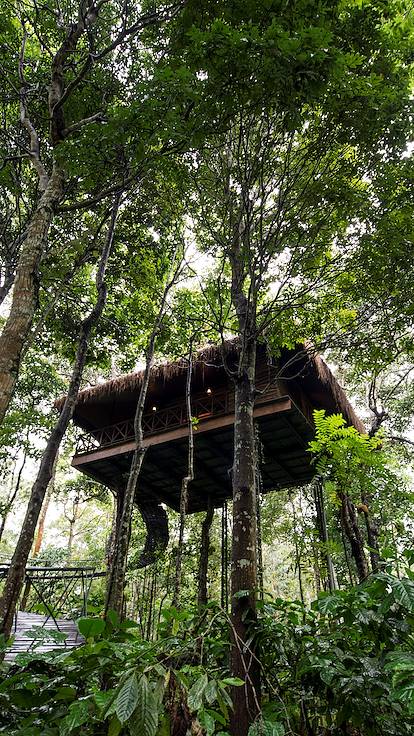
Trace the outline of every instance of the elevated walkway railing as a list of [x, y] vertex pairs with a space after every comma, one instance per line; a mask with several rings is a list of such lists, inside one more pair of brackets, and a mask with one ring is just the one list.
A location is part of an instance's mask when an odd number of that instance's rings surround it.
[[[120, 444], [134, 439], [134, 426], [132, 418], [122, 422], [80, 434], [77, 441], [76, 454], [79, 455], [93, 451], [99, 448]], [[161, 408], [154, 407], [150, 412], [146, 412], [143, 418], [143, 433], [145, 437], [153, 435], [183, 426], [187, 423], [187, 409], [184, 401], [178, 404]], [[192, 401], [192, 415], [199, 420], [215, 416], [224, 415], [234, 410], [234, 395], [228, 391], [203, 395], [202, 397], [195, 397]]]

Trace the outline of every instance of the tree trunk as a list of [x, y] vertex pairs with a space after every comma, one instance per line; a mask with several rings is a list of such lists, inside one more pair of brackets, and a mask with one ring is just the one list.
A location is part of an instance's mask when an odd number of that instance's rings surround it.
[[174, 591], [172, 601], [172, 605], [177, 607], [179, 603], [182, 573], [182, 565], [185, 523], [187, 511], [188, 499], [188, 487], [194, 476], [194, 438], [191, 411], [191, 390], [192, 368], [192, 347], [191, 344], [188, 359], [188, 364], [186, 384], [186, 404], [188, 428], [188, 451], [186, 475], [183, 477], [180, 498], [180, 511], [179, 534], [176, 562]]
[[[2, 539], [8, 515], [12, 509], [19, 492], [22, 476], [23, 471], [26, 463], [27, 457], [27, 450], [25, 450], [21, 466], [20, 467], [16, 481], [16, 484], [13, 491], [7, 500], [7, 504], [4, 511], [0, 525], [0, 541]], [[13, 475], [14, 478], [14, 472]]]
[[214, 514], [214, 508], [209, 496], [207, 511], [202, 523], [201, 536], [200, 554], [198, 576], [198, 604], [199, 608], [208, 603], [208, 564], [209, 558], [210, 532]]
[[39, 201], [38, 205], [28, 226], [26, 238], [22, 246], [16, 271], [11, 308], [0, 337], [0, 422], [2, 421], [12, 398], [18, 375], [22, 351], [30, 330], [37, 305], [39, 284], [38, 283], [38, 269], [41, 257], [44, 251], [55, 208], [59, 204], [63, 191], [63, 177], [61, 171], [55, 166], [46, 188]]
[[67, 395], [60, 416], [51, 433], [41, 459], [40, 467], [30, 495], [26, 513], [0, 601], [0, 632], [5, 634], [6, 638], [10, 635], [14, 614], [24, 579], [25, 569], [32, 545], [37, 524], [48, 485], [51, 479], [60, 445], [74, 411], [87, 354], [90, 335], [101, 315], [106, 301], [106, 289], [104, 281], [106, 267], [112, 246], [120, 197], [117, 196], [114, 205], [108, 234], [103, 248], [96, 278], [97, 298], [95, 305], [88, 316], [83, 320], [79, 334], [77, 351]]
[[368, 565], [363, 544], [363, 538], [358, 523], [357, 513], [354, 505], [350, 498], [344, 493], [340, 493], [341, 505], [341, 522], [346, 535], [349, 541], [353, 557], [356, 565], [359, 582], [365, 580], [369, 573]]
[[231, 594], [232, 645], [231, 654], [231, 675], [245, 680], [245, 686], [232, 688], [232, 698], [234, 706], [231, 717], [231, 732], [233, 736], [247, 736], [249, 727], [260, 711], [260, 670], [254, 655], [254, 644], [250, 643], [248, 651], [243, 650], [246, 641], [250, 636], [250, 628], [256, 620], [257, 558], [256, 493], [256, 446], [253, 413], [255, 394], [255, 374], [256, 342], [253, 340], [245, 347], [238, 376], [235, 380], [234, 464], [233, 469], [233, 524], [232, 547]]
[[328, 550], [328, 544], [329, 542], [325, 507], [323, 482], [321, 478], [317, 478], [313, 486], [316, 515], [316, 522], [320, 541], [323, 546], [323, 556], [326, 564], [327, 580], [327, 585], [330, 592], [335, 591], [338, 587], [336, 576], [331, 556]]
[[370, 502], [369, 496], [363, 493], [362, 498], [361, 510], [363, 511], [365, 520], [371, 565], [371, 568], [374, 573], [378, 572], [380, 564], [380, 556], [378, 540], [379, 534], [379, 529], [374, 517], [371, 513], [369, 504]]
[[58, 457], [57, 453], [54, 464], [52, 476], [48, 486], [47, 490], [40, 514], [36, 537], [34, 545], [33, 556], [35, 557], [39, 554], [43, 541], [45, 522], [47, 513], [54, 490], [54, 487], [56, 472]]
[[[47, 512], [54, 489], [54, 479], [55, 479], [58, 456], [57, 455], [55, 460], [52, 477], [47, 489], [44, 501], [41, 510], [34, 544], [33, 557], [37, 557], [40, 551], [43, 540], [45, 521]], [[31, 589], [31, 582], [29, 578], [26, 582], [22, 596], [20, 605], [22, 611], [26, 611], [29, 596]]]
[[227, 501], [224, 501], [222, 509], [221, 526], [221, 605], [227, 614], [228, 608], [228, 533], [228, 514]]
[[[116, 527], [116, 534], [113, 547], [114, 551], [108, 572], [106, 598], [105, 615], [112, 609], [122, 618], [124, 609], [123, 603], [128, 550], [129, 546], [132, 514], [136, 490], [144, 456], [142, 421], [155, 350], [156, 340], [164, 318], [165, 307], [168, 294], [180, 271], [178, 266], [165, 286], [161, 301], [161, 303], [149, 341], [146, 358], [146, 363], [143, 380], [140, 389], [134, 420], [135, 446], [126, 488], [122, 497], [122, 508], [119, 508], [119, 520]], [[173, 266], [176, 256], [174, 252], [173, 261]]]

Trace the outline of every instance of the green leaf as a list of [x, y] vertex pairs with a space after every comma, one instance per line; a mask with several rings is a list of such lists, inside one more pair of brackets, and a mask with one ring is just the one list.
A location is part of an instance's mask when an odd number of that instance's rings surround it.
[[393, 594], [395, 601], [412, 613], [414, 613], [414, 582], [410, 580], [406, 579], [399, 580], [393, 578], [391, 583]]
[[201, 708], [203, 700], [203, 695], [208, 683], [208, 679], [207, 674], [204, 673], [193, 685], [190, 690], [188, 694], [188, 705], [191, 711], [197, 711]]
[[59, 732], [60, 736], [65, 736], [88, 721], [89, 717], [89, 702], [85, 700], [81, 700], [73, 703], [70, 706], [68, 715], [59, 723]]
[[217, 684], [215, 680], [210, 680], [207, 685], [204, 692], [204, 696], [207, 703], [211, 705], [217, 698]]
[[258, 718], [250, 727], [248, 732], [248, 736], [284, 736], [285, 732], [284, 724]]
[[410, 680], [395, 688], [394, 692], [396, 697], [402, 702], [406, 704], [408, 707], [410, 714], [414, 714], [414, 680], [411, 678]]
[[136, 707], [138, 702], [138, 683], [136, 674], [135, 673], [128, 678], [119, 691], [116, 700], [116, 713], [121, 724], [125, 723], [130, 718]]
[[55, 696], [56, 700], [74, 700], [76, 696], [76, 690], [74, 687], [66, 686], [61, 686], [57, 691]]
[[161, 719], [161, 721], [157, 732], [157, 736], [170, 736], [171, 732], [171, 727], [170, 718], [168, 714], [164, 714]]
[[109, 723], [108, 732], [107, 731], [107, 736], [118, 736], [122, 729], [122, 725], [116, 715], [115, 716], [114, 714]]
[[198, 719], [201, 725], [206, 732], [207, 736], [211, 736], [214, 732], [215, 728], [215, 722], [213, 717], [206, 711], [203, 709], [198, 712]]
[[105, 628], [105, 623], [103, 619], [95, 618], [80, 618], [77, 622], [78, 628], [80, 633], [87, 639], [91, 638], [95, 638], [101, 634], [102, 634]]
[[242, 679], [235, 677], [229, 677], [227, 678], [223, 678], [222, 682], [227, 685], [239, 687], [244, 685], [245, 683]]
[[129, 733], [133, 736], [156, 736], [158, 725], [158, 708], [156, 700], [150, 688], [147, 677], [143, 674], [140, 678], [137, 684], [137, 691], [136, 706], [133, 712], [132, 716], [128, 722]]

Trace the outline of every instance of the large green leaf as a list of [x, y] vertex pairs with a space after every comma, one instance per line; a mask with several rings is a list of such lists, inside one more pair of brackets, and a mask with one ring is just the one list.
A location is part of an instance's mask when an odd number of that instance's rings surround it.
[[88, 721], [89, 717], [89, 704], [87, 700], [82, 700], [72, 703], [70, 706], [68, 715], [64, 718], [62, 720], [59, 725], [59, 732], [60, 736], [66, 736]]
[[203, 695], [208, 683], [208, 679], [207, 674], [204, 673], [193, 685], [190, 690], [188, 694], [188, 705], [191, 711], [196, 711], [201, 708], [203, 701]]
[[395, 601], [412, 613], [414, 613], [414, 582], [408, 579], [404, 579], [400, 580], [396, 579], [391, 579], [392, 590]]
[[104, 620], [97, 618], [80, 618], [77, 622], [78, 627], [79, 631], [86, 639], [90, 638], [94, 638], [103, 633], [105, 628], [105, 624]]
[[125, 723], [130, 718], [136, 707], [138, 702], [138, 683], [136, 674], [135, 673], [128, 678], [119, 691], [116, 701], [116, 713], [120, 722]]
[[158, 706], [154, 695], [149, 685], [147, 677], [143, 673], [137, 683], [137, 691], [136, 706], [131, 717], [128, 721], [128, 728], [131, 736], [156, 736], [158, 725]]

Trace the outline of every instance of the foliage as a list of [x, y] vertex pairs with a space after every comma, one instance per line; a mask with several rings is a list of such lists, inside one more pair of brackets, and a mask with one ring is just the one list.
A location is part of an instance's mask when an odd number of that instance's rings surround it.
[[[180, 715], [191, 729], [197, 722], [207, 736], [227, 732], [230, 704], [229, 687], [243, 685], [228, 674], [229, 622], [225, 613], [211, 605], [199, 614], [190, 609], [164, 608], [156, 642], [141, 638], [138, 624], [130, 619], [121, 623], [112, 612], [106, 624], [102, 619], [79, 619], [78, 626], [86, 640], [84, 645], [72, 651], [43, 654], [20, 654], [14, 664], [4, 664], [7, 675], [0, 686], [1, 734], [31, 736], [95, 735], [107, 733], [159, 736], [170, 732], [180, 706]], [[251, 728], [251, 736], [263, 735], [280, 736], [303, 733], [304, 721], [315, 734], [338, 736], [350, 728], [362, 736], [379, 736], [385, 732], [393, 736], [409, 736], [414, 726], [414, 693], [412, 688], [414, 615], [414, 582], [409, 578], [398, 579], [385, 571], [371, 577], [364, 585], [330, 594], [322, 593], [310, 608], [296, 601], [269, 598], [259, 605], [259, 618], [255, 632], [258, 641], [265, 689], [262, 716]]]
[[316, 470], [325, 480], [325, 488], [334, 501], [340, 492], [345, 492], [353, 497], [355, 503], [359, 503], [364, 495], [373, 496], [383, 494], [390, 494], [402, 481], [396, 474], [391, 465], [390, 457], [383, 445], [383, 440], [381, 436], [370, 437], [359, 433], [353, 426], [346, 426], [346, 422], [342, 416], [335, 414], [327, 416], [325, 410], [315, 410], [314, 419], [316, 431], [314, 440], [309, 443], [309, 451], [313, 454]]
[[259, 638], [268, 694], [268, 703], [263, 710], [295, 733], [301, 733], [305, 722], [310, 733], [327, 734], [355, 733], [371, 736], [387, 733], [402, 736], [411, 734], [414, 726], [413, 717], [412, 661], [414, 614], [414, 584], [409, 578], [398, 579], [385, 572], [371, 577], [363, 586], [321, 595], [309, 610], [298, 602], [279, 599], [263, 603], [259, 624]]
[[198, 717], [210, 733], [225, 728], [231, 703], [228, 692], [230, 686], [240, 684], [227, 676], [226, 663], [227, 641], [223, 633], [226, 617], [212, 607], [207, 609], [201, 619], [191, 610], [164, 609], [159, 638], [156, 643], [146, 641], [137, 633], [139, 628], [135, 621], [127, 620], [122, 622], [111, 612], [106, 623], [101, 619], [81, 619], [77, 626], [87, 641], [82, 647], [63, 653], [18, 655], [19, 664], [7, 666], [7, 677], [0, 686], [1, 732], [31, 736], [42, 735], [90, 734], [113, 733], [137, 733], [149, 736], [165, 732], [167, 722], [174, 717], [174, 706], [184, 702], [189, 724]]

